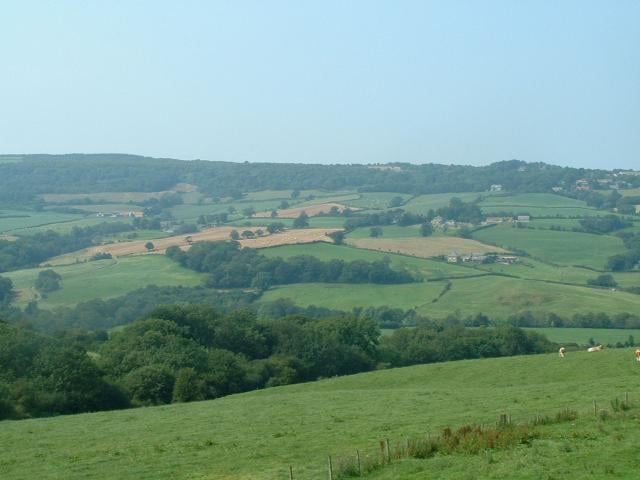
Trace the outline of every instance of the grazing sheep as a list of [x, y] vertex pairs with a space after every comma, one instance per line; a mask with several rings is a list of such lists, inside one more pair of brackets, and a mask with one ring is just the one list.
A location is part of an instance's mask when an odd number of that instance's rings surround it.
[[591, 352], [598, 352], [602, 351], [603, 347], [602, 345], [598, 345], [598, 346], [591, 347], [586, 351]]
[[638, 362], [640, 362], [640, 348], [635, 350], [635, 357]]
[[562, 346], [559, 350], [559, 356], [560, 358], [564, 358], [565, 356], [566, 348]]

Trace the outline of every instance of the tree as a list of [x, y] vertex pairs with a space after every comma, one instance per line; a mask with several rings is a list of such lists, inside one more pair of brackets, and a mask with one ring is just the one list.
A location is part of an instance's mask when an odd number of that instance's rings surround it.
[[289, 202], [286, 200], [282, 200], [279, 206], [280, 209], [286, 209], [290, 207]]
[[155, 248], [153, 242], [149, 241], [144, 244], [146, 245], [144, 245], [147, 250], [148, 251], [150, 252], [154, 250]]
[[402, 205], [404, 202], [403, 198], [400, 196], [394, 196], [389, 202], [389, 208], [396, 208]]
[[291, 198], [293, 199], [297, 199], [300, 195], [300, 191], [298, 189], [294, 189], [291, 194]]
[[333, 240], [336, 245], [342, 245], [344, 241], [344, 237], [345, 237], [344, 231], [340, 230], [341, 231], [335, 231], [328, 234], [329, 237]]
[[230, 234], [230, 236], [231, 240], [236, 241], [240, 239], [240, 235], [238, 231], [236, 230], [232, 230]]
[[433, 233], [433, 227], [430, 222], [425, 222], [427, 223], [423, 223], [420, 227], [420, 232], [421, 236], [426, 237], [431, 236]]
[[293, 227], [296, 228], [304, 228], [309, 226], [308, 218], [309, 220], [309, 216], [304, 211], [300, 213], [300, 214], [293, 222]]
[[43, 293], [56, 291], [61, 288], [61, 283], [62, 277], [52, 269], [47, 269], [49, 270], [44, 270], [39, 273], [34, 286], [38, 290]]
[[168, 370], [157, 366], [144, 366], [130, 372], [124, 379], [123, 382], [126, 389], [135, 403], [139, 405], [156, 405], [169, 403], [171, 401], [175, 379]]
[[13, 284], [10, 278], [0, 277], [0, 303], [9, 300], [11, 297]]
[[252, 217], [255, 213], [255, 209], [252, 207], [247, 207], [248, 208], [244, 208], [242, 211], [243, 216], [248, 217]]
[[373, 226], [375, 227], [371, 227], [369, 232], [369, 236], [375, 238], [382, 236], [383, 232], [382, 228], [377, 226]]
[[586, 282], [590, 285], [594, 286], [598, 286], [610, 288], [614, 288], [618, 286], [617, 282], [613, 276], [609, 274], [603, 274], [593, 279], [590, 279]]
[[268, 225], [267, 226], [267, 231], [271, 234], [273, 234], [281, 231], [284, 230], [285, 226], [283, 223], [279, 222], [273, 222]]
[[246, 230], [241, 233], [242, 238], [255, 238], [255, 234], [253, 231], [249, 230]]
[[206, 399], [206, 388], [202, 379], [193, 368], [184, 368], [178, 372], [173, 389], [172, 398], [172, 402], [184, 402], [197, 401]]

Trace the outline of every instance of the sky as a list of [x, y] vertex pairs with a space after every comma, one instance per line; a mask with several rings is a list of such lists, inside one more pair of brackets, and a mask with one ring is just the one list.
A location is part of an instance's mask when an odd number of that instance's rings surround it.
[[352, 163], [403, 162], [483, 165], [512, 158], [587, 168], [640, 168], [640, 2], [636, 0], [424, 1], [328, 0], [128, 1], [5, 0], [0, 11], [0, 153], [131, 153], [158, 157], [255, 162]]

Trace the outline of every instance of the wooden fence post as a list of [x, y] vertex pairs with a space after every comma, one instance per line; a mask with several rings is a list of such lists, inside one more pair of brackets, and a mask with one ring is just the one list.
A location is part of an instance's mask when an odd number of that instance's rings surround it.
[[387, 463], [390, 463], [391, 456], [390, 453], [389, 438], [385, 439], [386, 450], [387, 456]]
[[331, 456], [328, 456], [328, 462], [329, 476], [329, 480], [333, 480], [333, 473], [332, 460]]
[[289, 470], [290, 476], [290, 480], [294, 480], [293, 471], [292, 472], [292, 467], [290, 464]]
[[597, 405], [596, 400], [593, 400], [593, 406], [594, 412], [594, 416], [597, 416]]
[[361, 462], [359, 450], [357, 448], [356, 452], [357, 460], [358, 474], [360, 477], [362, 473], [361, 468]]

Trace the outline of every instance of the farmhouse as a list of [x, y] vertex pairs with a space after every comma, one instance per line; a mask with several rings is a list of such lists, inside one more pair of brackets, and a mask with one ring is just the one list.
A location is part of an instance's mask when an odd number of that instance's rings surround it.
[[435, 228], [441, 227], [443, 223], [443, 221], [442, 217], [438, 216], [437, 216], [432, 220], [431, 221], [431, 225]]
[[502, 192], [503, 188], [504, 187], [500, 184], [492, 184], [490, 187], [490, 192]]
[[576, 180], [575, 185], [576, 190], [591, 190], [591, 186], [590, 185], [589, 180], [585, 179], [578, 179], [580, 180]]
[[447, 255], [447, 262], [450, 263], [458, 263], [460, 256], [455, 252], [450, 253], [452, 254]]
[[517, 262], [518, 258], [517, 256], [504, 255], [500, 255], [496, 257], [497, 262], [500, 263], [504, 264], [509, 265], [513, 264]]
[[518, 215], [516, 219], [517, 222], [529, 222], [530, 220], [530, 216], [528, 215]]

